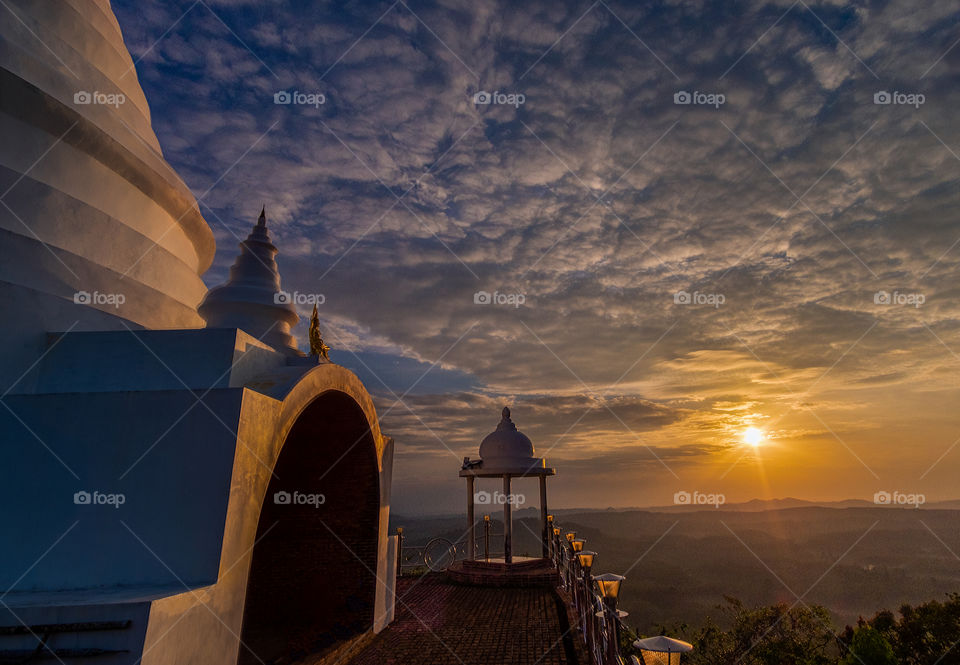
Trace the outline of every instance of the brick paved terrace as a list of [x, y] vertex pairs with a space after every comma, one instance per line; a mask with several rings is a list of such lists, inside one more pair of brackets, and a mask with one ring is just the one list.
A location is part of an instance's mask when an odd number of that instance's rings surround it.
[[567, 606], [554, 588], [494, 588], [456, 585], [447, 581], [443, 575], [433, 574], [424, 577], [398, 579], [396, 621], [370, 641], [348, 661], [350, 665], [586, 665], [589, 661], [577, 630], [572, 628]]

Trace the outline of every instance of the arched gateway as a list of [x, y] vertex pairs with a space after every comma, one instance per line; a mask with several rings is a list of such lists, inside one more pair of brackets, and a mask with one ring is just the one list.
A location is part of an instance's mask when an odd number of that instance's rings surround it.
[[[248, 389], [239, 420], [238, 438], [250, 447], [238, 443], [218, 581], [206, 606], [196, 606], [194, 594], [182, 594], [154, 603], [144, 649], [144, 663], [214, 662], [267, 663], [331, 649], [391, 620], [395, 551], [387, 537], [393, 441], [382, 436], [369, 395], [354, 374], [332, 363], [312, 367], [284, 394], [283, 376], [291, 368], [283, 368], [274, 376], [262, 374], [260, 381], [277, 382], [279, 405], [270, 397]], [[234, 654], [232, 658], [217, 658], [210, 636], [220, 637], [220, 646]], [[273, 407], [275, 418], [271, 427], [264, 427], [264, 416]], [[191, 621], [180, 621], [186, 612]]]
[[252, 664], [323, 651], [364, 633], [374, 624], [380, 513], [379, 458], [372, 430], [362, 408], [349, 394], [332, 389], [313, 399], [295, 420], [280, 451], [261, 507], [246, 589], [239, 662]]

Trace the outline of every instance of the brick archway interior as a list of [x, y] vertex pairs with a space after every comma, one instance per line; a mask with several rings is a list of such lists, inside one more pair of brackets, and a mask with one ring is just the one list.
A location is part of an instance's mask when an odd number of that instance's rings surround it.
[[347, 394], [331, 390], [314, 400], [295, 422], [280, 453], [262, 506], [247, 586], [239, 658], [240, 665], [276, 665], [297, 660], [305, 655], [327, 651], [372, 628], [376, 580], [379, 504], [379, 482], [375, 443], [361, 407]]

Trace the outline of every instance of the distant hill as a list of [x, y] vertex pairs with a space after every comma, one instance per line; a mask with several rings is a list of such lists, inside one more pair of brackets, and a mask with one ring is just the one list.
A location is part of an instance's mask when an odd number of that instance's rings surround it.
[[[616, 572], [628, 576], [621, 594], [621, 606], [630, 613], [629, 624], [646, 632], [658, 624], [685, 622], [696, 627], [709, 616], [724, 621], [717, 609], [727, 595], [741, 599], [747, 606], [797, 602], [793, 592], [803, 595], [804, 602], [828, 607], [837, 625], [854, 624], [859, 616], [871, 617], [878, 609], [898, 609], [903, 603], [918, 604], [960, 591], [960, 566], [952, 552], [960, 552], [960, 501], [949, 501], [926, 504], [920, 510], [876, 505], [861, 500], [821, 503], [785, 498], [726, 505], [719, 509], [696, 506], [671, 506], [640, 509], [553, 511], [558, 525], [586, 539], [588, 548], [599, 553], [593, 572]], [[464, 515], [437, 518], [392, 518], [393, 526], [404, 526], [405, 543], [413, 548], [439, 536], [458, 543], [465, 535]], [[516, 554], [537, 554], [538, 510], [520, 510], [514, 528]], [[493, 533], [491, 550], [500, 550], [502, 529], [499, 511], [491, 511]]]
[[[827, 502], [810, 501], [791, 497], [770, 499], [755, 499], [739, 503], [725, 503], [716, 508], [706, 505], [694, 505], [688, 504], [622, 508], [592, 509], [562, 509], [551, 511], [555, 514], [602, 512], [630, 512], [634, 511], [665, 512], [716, 510], [743, 512], [752, 512], [814, 507], [839, 509], [850, 508], [913, 508], [912, 506], [876, 504], [871, 500], [855, 499]], [[923, 503], [919, 509], [960, 510], [960, 499]], [[524, 510], [531, 514], [538, 514], [536, 508], [529, 508]]]
[[[791, 497], [770, 499], [755, 499], [739, 503], [726, 503], [717, 508], [704, 505], [676, 505], [594, 508], [551, 508], [550, 513], [556, 516], [575, 514], [604, 513], [649, 512], [661, 513], [711, 511], [755, 512], [815, 507], [837, 509], [856, 508], [898, 509], [914, 508], [900, 505], [889, 505], [875, 504], [872, 500], [855, 499], [827, 502], [810, 501]], [[391, 522], [395, 524], [435, 520], [464, 520], [464, 514], [460, 513], [421, 515], [417, 516], [392, 513]], [[929, 510], [960, 510], [960, 499], [924, 503], [918, 508]], [[539, 519], [539, 508], [534, 506], [514, 510], [514, 519], [535, 518]], [[494, 516], [502, 515], [502, 508], [487, 507], [483, 511], [478, 507], [477, 515], [481, 515], [485, 512]]]
[[[809, 507], [834, 508], [838, 509], [849, 508], [913, 508], [913, 506], [876, 504], [872, 500], [852, 499], [830, 502], [816, 502], [789, 497], [773, 499], [755, 499], [741, 503], [725, 503], [717, 508], [701, 505], [673, 505], [650, 507], [639, 509], [656, 512], [666, 512], [700, 510], [722, 510], [744, 512], [755, 512], [759, 511]], [[960, 509], [960, 499], [920, 504], [919, 509]]]

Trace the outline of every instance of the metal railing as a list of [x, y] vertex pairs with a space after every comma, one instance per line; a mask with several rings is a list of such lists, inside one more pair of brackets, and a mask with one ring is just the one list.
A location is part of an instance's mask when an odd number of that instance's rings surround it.
[[[442, 572], [455, 562], [468, 559], [468, 542], [465, 535], [455, 542], [443, 537], [434, 538], [421, 545], [411, 545], [406, 542], [402, 526], [397, 531], [398, 542], [397, 555], [397, 574], [421, 572]], [[493, 530], [488, 521], [478, 528], [483, 534], [476, 539], [473, 559], [481, 561], [503, 557], [503, 532]]]
[[[575, 551], [574, 538], [561, 536], [558, 528], [553, 528], [550, 545], [550, 556], [559, 573], [561, 588], [569, 594], [577, 621], [577, 627], [582, 636], [592, 661], [596, 665], [619, 665], [624, 662], [620, 656], [620, 636], [624, 628], [622, 620], [628, 614], [617, 608], [618, 582], [612, 595], [601, 595], [591, 573], [592, 564], [595, 553]], [[582, 565], [582, 559], [591, 565]], [[583, 550], [581, 541], [578, 549]]]
[[398, 576], [405, 573], [424, 572], [443, 572], [456, 561], [467, 558], [466, 545], [463, 541], [455, 543], [445, 538], [433, 538], [423, 545], [407, 545], [404, 541], [402, 528], [398, 528], [397, 568]]

